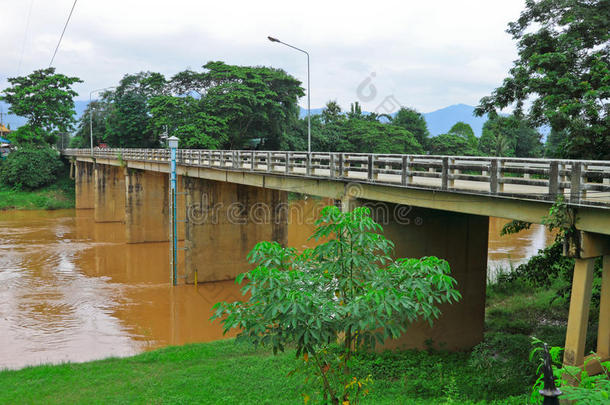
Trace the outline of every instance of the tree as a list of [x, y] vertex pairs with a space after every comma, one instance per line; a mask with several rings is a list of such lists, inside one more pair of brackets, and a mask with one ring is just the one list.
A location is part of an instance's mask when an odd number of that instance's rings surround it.
[[338, 121], [338, 120], [342, 119], [341, 112], [341, 108], [337, 102], [333, 100], [327, 102], [323, 111], [322, 112], [322, 118], [325, 124], [327, 124]]
[[466, 140], [470, 148], [474, 153], [472, 154], [477, 154], [478, 144], [479, 142], [473, 131], [472, 127], [468, 124], [461, 121], [459, 121], [450, 128], [449, 133], [460, 137]]
[[55, 142], [55, 132], [67, 132], [71, 129], [74, 122], [74, 103], [73, 99], [77, 94], [72, 88], [73, 84], [83, 82], [79, 78], [66, 76], [55, 72], [55, 68], [49, 68], [37, 70], [27, 76], [7, 78], [11, 86], [5, 89], [0, 99], [10, 104], [9, 113], [27, 118], [27, 123], [16, 131], [11, 133], [11, 137], [18, 143], [51, 144]]
[[[371, 219], [369, 208], [362, 207], [345, 214], [335, 207], [331, 206], [322, 210], [313, 238], [326, 241], [299, 254], [295, 248], [284, 248], [276, 242], [260, 242], [248, 256], [250, 261], [258, 265], [255, 269], [238, 277], [237, 281], [249, 280], [241, 291], [249, 296], [245, 302], [216, 303], [213, 319], [222, 319], [224, 333], [235, 327], [241, 329], [237, 339], [271, 347], [274, 353], [284, 350], [289, 344], [294, 345], [299, 363], [297, 368], [314, 375], [321, 388], [324, 403], [329, 402], [333, 404], [356, 403], [369, 379], [349, 375], [353, 352], [361, 348], [369, 349], [389, 338], [397, 338], [405, 332], [408, 325], [417, 320], [432, 321], [440, 316], [439, 304], [456, 302], [460, 297], [446, 261], [433, 257], [418, 259], [392, 259], [393, 244], [381, 234], [383, 228]], [[339, 350], [334, 349], [339, 335], [342, 339]]]
[[610, 108], [608, 102], [610, 95], [610, 7], [607, 0], [527, 0], [525, 9], [518, 20], [509, 24], [508, 31], [517, 42], [519, 57], [510, 71], [510, 75], [490, 96], [482, 98], [475, 112], [479, 115], [495, 112], [496, 108], [504, 108], [515, 103], [517, 116], [521, 114], [526, 100], [531, 101], [527, 116], [535, 128], [548, 123], [556, 134], [562, 133], [566, 134], [564, 158], [610, 159]]
[[167, 93], [165, 78], [160, 73], [152, 72], [141, 72], [136, 74], [129, 74], [124, 76], [115, 90], [107, 92], [103, 95], [103, 100], [109, 104], [104, 141], [110, 146], [128, 148], [150, 148], [159, 146], [159, 133], [154, 132], [150, 122], [151, 117], [148, 102], [153, 97]]
[[245, 147], [252, 139], [259, 139], [266, 149], [278, 149], [287, 130], [298, 118], [297, 98], [305, 94], [298, 81], [281, 69], [228, 65], [222, 62], [209, 62], [203, 66], [206, 71], [199, 73], [189, 71], [180, 73], [173, 78], [170, 85], [184, 93], [194, 91], [201, 95], [203, 111], [227, 124], [227, 140], [222, 144], [223, 148], [237, 149]]
[[423, 149], [412, 134], [403, 128], [392, 124], [387, 124], [381, 123], [375, 120], [370, 120], [362, 116], [353, 115], [346, 121], [340, 125], [339, 130], [347, 148], [346, 152], [394, 154], [421, 154]]
[[151, 124], [153, 133], [161, 133], [167, 130], [169, 135], [179, 137], [179, 148], [190, 148], [217, 149], [227, 141], [227, 124], [223, 119], [208, 114], [202, 110], [201, 101], [190, 96], [180, 97], [164, 95], [151, 98], [149, 104], [151, 115]]
[[436, 155], [463, 156], [471, 156], [478, 155], [478, 150], [471, 145], [467, 139], [454, 133], [446, 133], [448, 134], [443, 134], [430, 138], [428, 142], [428, 148], [431, 154]]
[[414, 135], [419, 144], [426, 148], [430, 134], [427, 127], [427, 124], [423, 115], [414, 109], [410, 108], [401, 107], [392, 121], [393, 124], [402, 127]]
[[502, 116], [491, 114], [489, 120], [484, 124], [481, 138], [479, 140], [479, 148], [483, 154], [491, 156], [541, 157], [543, 153], [543, 145], [541, 141], [541, 134], [531, 127], [527, 121], [515, 115], [507, 116]]
[[73, 137], [70, 142], [70, 147], [75, 148], [89, 148], [91, 144], [91, 132], [93, 135], [93, 147], [97, 146], [105, 141], [104, 140], [106, 129], [106, 121], [111, 107], [107, 100], [103, 98], [100, 100], [92, 101], [86, 108], [83, 113], [78, 122], [77, 129]]

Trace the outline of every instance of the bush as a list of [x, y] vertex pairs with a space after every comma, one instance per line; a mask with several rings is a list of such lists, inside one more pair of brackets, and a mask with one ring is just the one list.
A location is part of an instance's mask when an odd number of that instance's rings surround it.
[[9, 154], [0, 167], [0, 182], [8, 186], [14, 187], [18, 189], [36, 189], [54, 182], [62, 167], [61, 161], [57, 152], [51, 148], [47, 146], [40, 147], [36, 146], [23, 146]]

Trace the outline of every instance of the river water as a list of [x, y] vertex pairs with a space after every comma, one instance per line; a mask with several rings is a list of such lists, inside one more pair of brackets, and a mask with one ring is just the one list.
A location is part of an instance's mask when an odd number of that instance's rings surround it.
[[[242, 295], [233, 281], [201, 284], [196, 288], [191, 285], [170, 286], [168, 243], [126, 244], [123, 223], [94, 223], [92, 210], [62, 210], [58, 211], [0, 211], [0, 368], [19, 368], [29, 365], [70, 361], [84, 361], [113, 356], [125, 356], [164, 346], [216, 340], [224, 338], [218, 322], [210, 324], [211, 308], [215, 302], [237, 300]], [[490, 225], [488, 272], [493, 275], [497, 268], [511, 269], [551, 242], [552, 238], [543, 227], [534, 225], [531, 229], [515, 235], [500, 237], [499, 232], [506, 220], [491, 218]], [[292, 220], [288, 230], [289, 246], [304, 247], [314, 225]], [[300, 208], [289, 212], [311, 217], [321, 205], [311, 200], [292, 202]]]

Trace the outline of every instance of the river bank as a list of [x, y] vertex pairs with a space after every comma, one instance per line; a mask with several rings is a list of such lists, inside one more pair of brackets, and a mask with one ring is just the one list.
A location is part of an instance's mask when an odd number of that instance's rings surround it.
[[0, 184], [0, 210], [50, 210], [74, 208], [75, 204], [75, 192], [74, 181], [67, 176], [59, 179], [55, 183], [37, 190], [30, 191], [24, 190], [15, 190], [9, 187]]
[[[92, 362], [30, 367], [21, 370], [0, 372], [0, 403], [198, 403], [221, 404], [301, 404], [303, 393], [311, 392], [314, 388], [304, 384], [301, 374], [287, 375], [294, 367], [294, 352], [290, 350], [277, 356], [245, 344], [236, 344], [233, 339], [215, 342], [168, 347], [125, 358], [114, 358]], [[488, 296], [485, 340], [470, 352], [455, 353], [428, 351], [386, 352], [379, 355], [360, 354], [352, 370], [355, 375], [365, 376], [371, 374], [374, 382], [369, 395], [363, 400], [364, 404], [438, 404], [449, 403], [472, 404], [522, 404], [527, 402], [536, 371], [536, 365], [528, 360], [531, 336], [535, 336], [553, 345], [563, 345], [567, 304], [561, 300], [551, 301], [555, 289], [534, 289], [523, 285], [508, 292], [501, 288], [490, 289]], [[595, 330], [593, 323], [588, 330]]]

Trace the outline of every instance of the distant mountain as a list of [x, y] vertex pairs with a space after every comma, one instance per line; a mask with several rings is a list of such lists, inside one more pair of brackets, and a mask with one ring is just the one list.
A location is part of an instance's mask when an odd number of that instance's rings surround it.
[[431, 112], [423, 114], [428, 126], [429, 131], [432, 136], [434, 136], [447, 133], [454, 124], [460, 121], [467, 123], [471, 126], [476, 136], [480, 137], [482, 133], [483, 124], [487, 121], [487, 116], [477, 117], [473, 115], [474, 109], [475, 107], [463, 104], [456, 104]]

